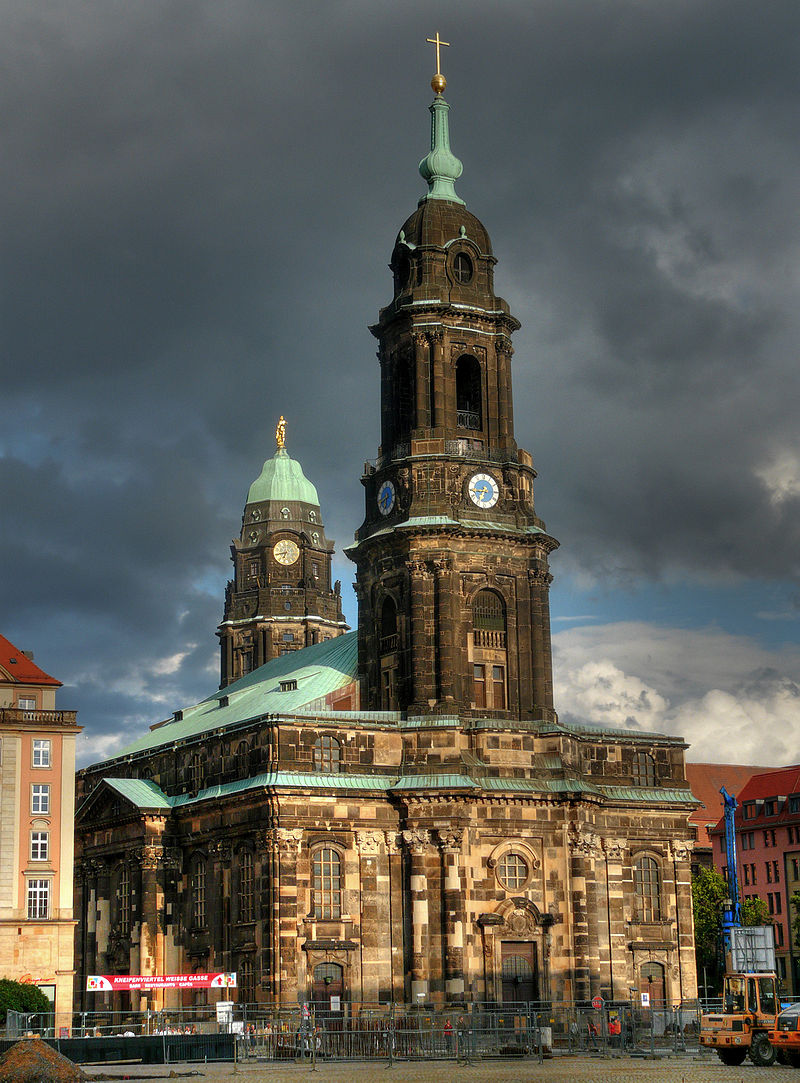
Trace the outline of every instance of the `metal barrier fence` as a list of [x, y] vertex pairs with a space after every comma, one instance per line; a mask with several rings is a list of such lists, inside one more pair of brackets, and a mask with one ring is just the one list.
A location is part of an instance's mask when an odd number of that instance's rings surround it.
[[[81, 1059], [114, 1060], [161, 1057], [164, 1063], [190, 1060], [234, 1059], [268, 1062], [310, 1059], [341, 1060], [467, 1060], [504, 1057], [539, 1058], [572, 1053], [599, 1055], [644, 1054], [658, 1050], [679, 1053], [697, 1050], [701, 1004], [696, 1001], [678, 1005], [655, 1004], [647, 1009], [627, 1000], [594, 1008], [588, 1004], [519, 1003], [502, 1005], [468, 1004], [444, 1007], [341, 1003], [338, 1011], [308, 1005], [277, 1009], [256, 1005], [234, 1005], [229, 1013], [218, 1018], [215, 1005], [160, 1012], [77, 1012], [70, 1025], [53, 1032], [52, 1018], [10, 1013], [6, 1031], [9, 1038], [35, 1033], [52, 1040], [81, 1039]], [[227, 1042], [214, 1041], [221, 1035], [230, 1036]]]

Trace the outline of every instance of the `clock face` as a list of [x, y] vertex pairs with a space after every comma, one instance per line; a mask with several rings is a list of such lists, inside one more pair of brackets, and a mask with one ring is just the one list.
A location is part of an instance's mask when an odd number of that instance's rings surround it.
[[389, 514], [394, 507], [396, 497], [394, 484], [389, 480], [385, 480], [380, 487], [377, 498], [378, 507], [381, 513], [385, 516]]
[[499, 498], [499, 486], [495, 479], [489, 474], [480, 473], [473, 476], [469, 481], [468, 490], [469, 495], [474, 504], [482, 508], [491, 508], [496, 504]]
[[300, 551], [297, 545], [293, 540], [283, 539], [277, 542], [272, 550], [275, 558], [280, 564], [288, 566], [296, 562], [299, 556]]

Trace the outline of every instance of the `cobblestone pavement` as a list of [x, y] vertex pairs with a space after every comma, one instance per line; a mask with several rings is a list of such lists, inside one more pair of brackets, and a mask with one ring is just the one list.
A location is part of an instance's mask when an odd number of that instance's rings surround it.
[[465, 1065], [444, 1061], [422, 1062], [396, 1062], [389, 1068], [386, 1062], [317, 1063], [314, 1073], [309, 1064], [273, 1065], [240, 1065], [236, 1070], [232, 1064], [203, 1065], [193, 1064], [141, 1066], [132, 1065], [94, 1066], [84, 1068], [89, 1079], [152, 1080], [163, 1078], [204, 1080], [209, 1083], [282, 1083], [307, 1078], [314, 1083], [450, 1083], [457, 1078], [460, 1083], [525, 1083], [530, 1080], [551, 1083], [680, 1083], [773, 1083], [776, 1079], [787, 1083], [794, 1078], [800, 1083], [800, 1073], [788, 1067], [756, 1068], [748, 1062], [737, 1068], [727, 1067], [708, 1056], [665, 1057], [657, 1060], [623, 1057], [610, 1059], [576, 1056], [558, 1057], [540, 1064], [537, 1060], [486, 1061]]

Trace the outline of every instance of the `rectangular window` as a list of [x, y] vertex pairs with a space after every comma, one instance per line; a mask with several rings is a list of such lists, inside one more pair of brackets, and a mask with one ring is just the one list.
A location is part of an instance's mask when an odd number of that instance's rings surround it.
[[745, 803], [743, 810], [744, 819], [750, 819], [755, 818], [756, 814], [756, 808], [755, 803]]
[[782, 909], [781, 892], [774, 892], [775, 906], [775, 914], [782, 914]]
[[315, 579], [319, 578], [319, 567], [318, 563], [312, 562], [312, 575]]
[[752, 883], [754, 886], [758, 884], [757, 883], [756, 866], [754, 863], [750, 865], [751, 869]]
[[773, 878], [775, 883], [780, 883], [779, 864], [776, 859], [773, 863]]
[[747, 864], [743, 864], [744, 884], [749, 886], [749, 868]]
[[776, 943], [778, 947], [782, 947], [784, 943], [784, 935], [783, 928], [782, 924], [778, 923], [775, 927]]
[[499, 665], [492, 665], [492, 704], [494, 709], [505, 709], [506, 704], [505, 693], [505, 678], [504, 667]]
[[44, 739], [33, 739], [32, 763], [33, 767], [49, 768], [51, 765], [51, 744], [50, 740]]
[[787, 827], [788, 835], [788, 841], [791, 845], [794, 843], [794, 830], [791, 825]]
[[22, 711], [35, 711], [37, 706], [37, 702], [35, 697], [27, 697], [19, 696], [17, 702], [17, 708]]
[[46, 784], [32, 784], [31, 809], [32, 813], [49, 814], [50, 810], [50, 786]]
[[473, 698], [476, 707], [482, 708], [486, 708], [485, 679], [485, 665], [474, 664], [473, 669]]
[[770, 832], [767, 830], [763, 830], [763, 843], [765, 848], [768, 848], [770, 845]]
[[769, 799], [764, 802], [764, 807], [763, 814], [766, 816], [774, 816], [776, 811], [776, 803], [775, 799]]
[[771, 866], [769, 861], [765, 862], [766, 879], [767, 883], [772, 883], [772, 871]]
[[788, 798], [788, 811], [793, 814], [800, 813], [800, 795], [793, 795]]
[[796, 858], [792, 858], [792, 876], [795, 881], [800, 879], [800, 859]]
[[45, 831], [31, 831], [30, 857], [32, 861], [44, 861], [48, 860], [49, 843], [49, 832]]
[[45, 879], [30, 879], [27, 884], [27, 919], [45, 919], [49, 917], [50, 881]]
[[774, 848], [777, 844], [776, 841], [776, 832], [774, 828], [770, 830], [771, 844]]
[[743, 851], [749, 848], [748, 842], [748, 838], [747, 833], [742, 833], [741, 840], [741, 847]]
[[293, 643], [295, 638], [294, 633], [288, 632], [282, 634], [282, 641], [285, 643]]

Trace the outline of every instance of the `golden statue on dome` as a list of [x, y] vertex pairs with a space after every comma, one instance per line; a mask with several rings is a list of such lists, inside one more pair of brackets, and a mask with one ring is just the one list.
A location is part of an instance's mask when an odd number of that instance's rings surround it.
[[286, 429], [286, 423], [285, 418], [281, 415], [277, 426], [275, 435], [276, 439], [277, 449], [281, 450], [285, 448]]

